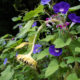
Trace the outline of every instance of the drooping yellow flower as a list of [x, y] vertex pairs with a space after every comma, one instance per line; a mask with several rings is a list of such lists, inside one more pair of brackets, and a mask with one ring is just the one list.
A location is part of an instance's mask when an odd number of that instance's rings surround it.
[[26, 64], [35, 69], [36, 69], [37, 63], [30, 55], [23, 55], [19, 54], [18, 56], [17, 54], [17, 60], [22, 62]]

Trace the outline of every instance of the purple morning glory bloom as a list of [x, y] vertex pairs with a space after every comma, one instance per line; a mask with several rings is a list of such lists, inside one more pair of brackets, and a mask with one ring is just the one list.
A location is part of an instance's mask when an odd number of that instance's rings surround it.
[[74, 13], [72, 13], [68, 15], [68, 17], [72, 22], [76, 23], [80, 23], [80, 16], [76, 16], [76, 14]]
[[17, 51], [16, 54], [16, 58], [18, 54], [18, 53]]
[[60, 12], [64, 14], [66, 14], [66, 13], [70, 7], [70, 6], [67, 2], [61, 1], [61, 2], [54, 5], [53, 8], [54, 12], [56, 13]]
[[15, 38], [12, 38], [12, 40], [15, 40]]
[[38, 53], [42, 50], [40, 48], [43, 46], [39, 44], [35, 44], [33, 52], [35, 54], [36, 53]]
[[22, 28], [22, 25], [19, 25], [19, 28]]
[[60, 56], [62, 53], [62, 48], [55, 48], [54, 44], [53, 46], [52, 44], [49, 48], [49, 53], [52, 55], [56, 56]]
[[33, 27], [37, 26], [37, 22], [34, 22], [32, 26]]
[[41, 0], [41, 4], [43, 5], [47, 4], [52, 0]]
[[5, 66], [7, 62], [7, 58], [5, 58], [3, 63]]

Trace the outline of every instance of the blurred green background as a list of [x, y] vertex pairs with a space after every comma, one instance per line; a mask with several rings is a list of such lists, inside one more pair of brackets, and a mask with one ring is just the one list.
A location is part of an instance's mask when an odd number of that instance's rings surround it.
[[[4, 36], [2, 35], [9, 33], [10, 34], [17, 35], [15, 34], [19, 31], [17, 30], [19, 29], [13, 30], [13, 26], [17, 24], [19, 22], [14, 22], [10, 19], [13, 17], [18, 16], [18, 14], [19, 14], [23, 11], [28, 10], [29, 11], [35, 8], [36, 6], [37, 8], [37, 6], [40, 2], [40, 0], [0, 0], [0, 36]], [[62, 1], [68, 1], [66, 2], [70, 3], [71, 6], [75, 6], [80, 4], [80, 1], [78, 0], [52, 0], [52, 2], [57, 2], [55, 3]], [[78, 14], [76, 15], [80, 15], [80, 11], [75, 12]]]

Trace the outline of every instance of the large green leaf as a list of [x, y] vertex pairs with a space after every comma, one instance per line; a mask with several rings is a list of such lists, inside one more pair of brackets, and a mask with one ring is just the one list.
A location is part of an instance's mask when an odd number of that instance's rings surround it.
[[57, 69], [58, 71], [59, 67], [58, 63], [56, 59], [53, 59], [50, 63], [47, 69], [46, 68], [45, 77], [49, 77], [51, 75], [56, 72]]
[[66, 42], [63, 41], [63, 39], [59, 38], [57, 39], [52, 43], [54, 44], [56, 48], [61, 48], [70, 44], [71, 40], [71, 38], [68, 38]]
[[40, 52], [37, 56], [37, 60], [41, 60], [42, 59], [46, 56], [49, 55], [49, 48], [44, 49], [41, 53]]
[[31, 21], [28, 21], [25, 25], [17, 35], [17, 38], [23, 38], [29, 30], [31, 27], [34, 21], [33, 20], [29, 20]]
[[75, 11], [80, 9], [80, 5], [79, 5], [69, 8], [69, 11]]
[[14, 70], [11, 69], [11, 66], [7, 66], [7, 68], [1, 73], [0, 80], [11, 80], [12, 76], [13, 78]]
[[24, 18], [23, 16], [23, 21], [26, 21], [38, 15], [38, 13], [44, 12], [43, 11], [44, 6], [43, 5], [39, 5], [37, 9], [36, 7], [36, 9], [29, 12], [25, 14]]
[[56, 34], [52, 35], [47, 35], [45, 39], [44, 37], [41, 41], [44, 41], [49, 42], [51, 40], [56, 39], [54, 38], [58, 35]]
[[67, 80], [79, 80], [76, 74], [77, 73], [71, 73], [67, 78]]

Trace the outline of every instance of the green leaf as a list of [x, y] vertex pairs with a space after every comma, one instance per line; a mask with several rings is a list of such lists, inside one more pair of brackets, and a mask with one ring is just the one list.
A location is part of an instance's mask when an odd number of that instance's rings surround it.
[[17, 38], [23, 38], [29, 30], [31, 27], [34, 21], [32, 20], [30, 20], [30, 22], [29, 20], [21, 30], [21, 32], [17, 34]]
[[19, 17], [14, 17], [13, 16], [12, 21], [16, 22], [14, 21], [18, 21], [21, 20], [22, 16], [17, 16]]
[[36, 7], [36, 9], [29, 12], [25, 14], [24, 18], [23, 16], [23, 21], [27, 21], [32, 18], [38, 15], [38, 13], [44, 12], [43, 11], [44, 6], [43, 5], [39, 5], [37, 9]]
[[75, 60], [75, 61], [80, 63], [80, 57], [76, 57]]
[[59, 38], [55, 40], [53, 44], [54, 44], [56, 48], [60, 48], [65, 46], [65, 45], [64, 41], [60, 38]]
[[66, 59], [67, 59], [67, 64], [75, 62], [75, 57], [71, 56], [63, 58]]
[[80, 37], [78, 37], [78, 41], [80, 42]]
[[14, 40], [10, 40], [5, 47], [9, 47], [17, 42]]
[[37, 60], [41, 60], [42, 59], [47, 55], [49, 55], [49, 48], [47, 48], [45, 49], [38, 54], [37, 56]]
[[67, 80], [78, 80], [78, 78], [76, 74], [77, 73], [71, 73], [67, 78]]
[[80, 64], [80, 58], [78, 57], [68, 56], [70, 57], [64, 57], [64, 59], [67, 59], [67, 64], [74, 63], [75, 62], [79, 62]]
[[71, 42], [71, 38], [68, 38], [66, 42], [65, 42], [60, 38], [56, 39], [53, 43], [54, 44], [56, 48], [61, 48], [70, 44]]
[[75, 50], [76, 52], [80, 52], [80, 47], [76, 47]]
[[0, 80], [11, 80], [12, 76], [13, 78], [14, 70], [12, 70], [11, 66], [7, 66], [7, 68], [1, 73]]
[[50, 63], [47, 69], [46, 68], [45, 77], [49, 77], [51, 75], [56, 72], [57, 69], [58, 71], [59, 67], [58, 63], [56, 59], [53, 59]]
[[69, 8], [69, 11], [75, 11], [80, 9], [80, 5], [79, 5]]
[[1, 39], [4, 39], [12, 35], [8, 34], [7, 34], [3, 36], [2, 35]]
[[58, 35], [56, 34], [52, 35], [47, 35], [46, 38], [45, 38], [39, 41], [44, 41], [49, 42], [51, 40], [56, 39], [54, 38]]
[[67, 65], [64, 61], [60, 63], [60, 67], [65, 68], [63, 67], [67, 67]]
[[72, 40], [72, 41], [69, 46], [68, 46], [72, 54], [76, 55], [80, 53], [74, 50], [77, 50], [74, 48], [79, 47], [77, 48], [78, 50], [80, 46], [80, 42], [77, 40]]
[[4, 53], [8, 51], [21, 43], [23, 39], [21, 39], [15, 42], [10, 44], [8, 43], [10, 45], [5, 46], [8, 47], [4, 49], [3, 52]]
[[71, 42], [71, 38], [68, 38], [66, 42], [65, 46], [70, 44]]

